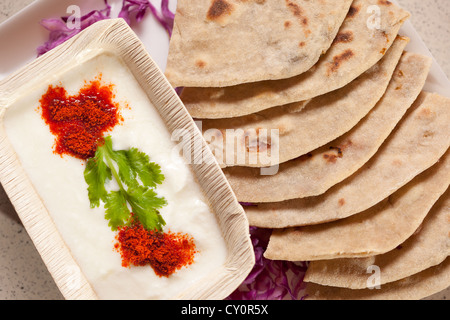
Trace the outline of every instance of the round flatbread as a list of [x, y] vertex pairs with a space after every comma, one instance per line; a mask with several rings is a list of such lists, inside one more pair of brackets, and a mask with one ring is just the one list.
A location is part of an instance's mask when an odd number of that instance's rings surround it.
[[[343, 87], [358, 77], [373, 66], [383, 57], [394, 41], [403, 23], [409, 18], [410, 14], [397, 6], [388, 1], [370, 0], [355, 0], [334, 42], [326, 53], [312, 68], [298, 76], [281, 80], [271, 81], [267, 78], [262, 81], [226, 87], [212, 85], [208, 88], [188, 87], [182, 91], [181, 98], [191, 115], [195, 118], [225, 118], [236, 117], [250, 114], [273, 107], [300, 101], [308, 100]], [[247, 63], [238, 67], [243, 70], [252, 70]], [[228, 68], [224, 68], [225, 72], [234, 73]], [[186, 57], [182, 56], [178, 58], [181, 62]], [[337, 5], [340, 1], [332, 1]], [[315, 5], [316, 1], [309, 1]], [[375, 23], [371, 24], [373, 18]], [[217, 79], [221, 78], [216, 74]]]
[[449, 236], [450, 228], [450, 190], [448, 190], [435, 205], [425, 219], [421, 227], [410, 238], [395, 249], [385, 254], [365, 258], [343, 259], [312, 261], [309, 265], [304, 281], [328, 286], [355, 289], [365, 289], [373, 286], [371, 269], [375, 266], [379, 272], [379, 277], [376, 281], [377, 286], [396, 281], [413, 275], [443, 262], [450, 254], [450, 240]]
[[329, 48], [349, 10], [352, 0], [328, 0], [314, 1], [292, 0], [249, 0], [245, 1], [235, 0], [178, 0], [173, 32], [170, 42], [167, 66], [165, 74], [174, 87], [186, 86], [203, 87], [228, 86], [250, 82], [288, 78], [301, 74], [310, 69]]
[[[314, 150], [335, 139], [350, 130], [373, 109], [386, 91], [396, 67], [409, 40], [410, 39], [398, 37], [384, 58], [362, 75], [346, 86], [333, 92], [313, 99], [305, 105], [297, 103], [263, 111], [259, 113], [237, 118], [208, 120], [201, 120], [202, 131], [206, 141], [211, 142], [210, 146], [218, 161], [224, 166], [237, 166], [260, 167], [273, 166], [296, 158]], [[216, 140], [217, 136], [221, 135], [222, 139]]]
[[409, 277], [383, 286], [379, 289], [366, 289], [356, 290], [319, 285], [311, 283], [306, 286], [304, 299], [307, 300], [418, 300], [426, 298], [443, 290], [450, 286], [450, 258], [447, 258], [444, 262], [437, 266], [425, 270], [419, 273]]
[[417, 175], [434, 165], [450, 147], [450, 99], [436, 94], [423, 92], [393, 132], [373, 157], [351, 176], [331, 188], [326, 192], [318, 196], [277, 202], [259, 204], [255, 206], [245, 208], [251, 225], [270, 228], [279, 228], [317, 224], [346, 218], [364, 211], [382, 201], [410, 181]]
[[434, 205], [450, 186], [450, 150], [436, 165], [418, 176], [408, 184], [375, 206], [357, 215], [334, 222], [297, 228], [277, 229], [273, 231], [267, 249], [264, 254], [267, 259], [276, 260], [301, 261], [311, 261], [342, 258], [354, 258], [369, 257], [386, 253], [394, 249], [403, 243], [414, 234]]
[[322, 194], [330, 188], [353, 174], [371, 158], [390, 134], [417, 98], [425, 83], [431, 64], [431, 59], [422, 55], [411, 53], [405, 53], [398, 64], [387, 90], [382, 98], [373, 110], [349, 132], [322, 147], [296, 159], [281, 164], [276, 174], [272, 175], [262, 175], [261, 170], [257, 168], [243, 167], [233, 167], [225, 168], [224, 172], [234, 191], [239, 201], [255, 203], [278, 202], [291, 199], [315, 196]]

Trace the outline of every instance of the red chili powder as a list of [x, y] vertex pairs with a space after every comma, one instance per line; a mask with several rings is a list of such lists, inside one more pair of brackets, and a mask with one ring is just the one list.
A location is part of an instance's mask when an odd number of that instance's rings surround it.
[[187, 234], [168, 232], [165, 233], [146, 230], [139, 222], [132, 225], [120, 228], [116, 237], [117, 241], [115, 247], [121, 254], [123, 267], [136, 266], [143, 266], [150, 265], [158, 276], [163, 277], [168, 277], [175, 272], [185, 266], [193, 264], [194, 256], [197, 251], [193, 238]]
[[88, 83], [81, 89], [77, 95], [69, 96], [65, 88], [58, 86], [49, 86], [47, 91], [40, 100], [40, 105], [42, 112], [42, 117], [50, 128], [50, 130], [56, 137], [54, 148], [54, 152], [60, 155], [67, 154], [85, 160], [94, 156], [97, 148], [97, 144], [101, 142], [104, 132], [109, 131], [122, 120], [119, 111], [118, 105], [113, 102], [113, 85], [102, 85], [100, 76], [95, 80]]

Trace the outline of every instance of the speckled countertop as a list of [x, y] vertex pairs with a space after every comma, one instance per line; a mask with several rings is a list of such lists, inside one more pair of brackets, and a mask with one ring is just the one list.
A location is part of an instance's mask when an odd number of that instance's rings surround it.
[[[63, 298], [52, 279], [27, 233], [24, 229], [14, 209], [1, 186], [0, 187], [0, 300], [15, 299], [41, 299], [54, 300]], [[446, 74], [450, 78], [450, 59], [448, 59], [450, 52], [450, 18], [450, 0], [397, 0], [401, 6], [412, 13], [411, 21], [418, 32]], [[0, 23], [20, 10], [35, 0], [0, 0]], [[450, 298], [450, 288], [429, 298], [435, 300], [446, 300]]]

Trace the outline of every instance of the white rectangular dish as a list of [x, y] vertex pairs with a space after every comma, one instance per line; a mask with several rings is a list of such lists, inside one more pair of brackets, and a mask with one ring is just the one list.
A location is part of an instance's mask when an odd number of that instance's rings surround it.
[[[26, 229], [65, 299], [99, 299], [98, 292], [108, 293], [102, 297], [113, 299], [125, 297], [108, 294], [112, 287], [104, 287], [102, 279], [110, 277], [111, 271], [99, 272], [95, 266], [103, 267], [103, 263], [108, 260], [94, 250], [87, 260], [83, 253], [83, 248], [100, 246], [95, 239], [98, 231], [84, 228], [87, 217], [79, 219], [68, 217], [72, 210], [77, 215], [78, 206], [83, 207], [82, 201], [68, 191], [64, 194], [62, 185], [75, 183], [77, 178], [68, 171], [72, 160], [56, 159], [38, 161], [43, 148], [51, 153], [50, 145], [45, 140], [42, 129], [19, 128], [40, 119], [33, 113], [37, 105], [27, 102], [40, 100], [33, 97], [33, 92], [42, 92], [42, 87], [64, 79], [63, 74], [70, 74], [66, 78], [76, 77], [80, 74], [88, 74], [98, 66], [102, 72], [102, 62], [105, 69], [105, 77], [118, 80], [118, 86], [126, 87], [127, 83], [133, 86], [125, 93], [132, 92], [130, 101], [149, 100], [155, 114], [160, 117], [169, 137], [178, 131], [189, 133], [192, 139], [182, 141], [179, 146], [187, 160], [202, 154], [204, 161], [195, 161], [189, 167], [215, 218], [225, 245], [225, 252], [222, 263], [195, 269], [198, 274], [186, 281], [181, 280], [180, 292], [169, 290], [170, 282], [163, 285], [164, 289], [171, 293], [164, 299], [224, 299], [239, 286], [251, 270], [255, 259], [249, 233], [249, 227], [244, 211], [237, 201], [219, 166], [214, 159], [194, 122], [162, 73], [145, 49], [142, 43], [128, 25], [121, 18], [98, 22], [62, 45], [32, 62], [0, 82], [0, 180]], [[137, 126], [120, 128], [125, 136], [124, 140], [133, 140], [134, 136], [150, 137], [152, 130], [163, 130], [152, 122], [152, 116], [142, 118], [136, 113], [135, 120]], [[106, 66], [111, 66], [116, 60], [122, 62], [131, 73], [131, 78], [121, 74], [108, 74]], [[61, 187], [53, 186], [45, 178], [45, 170], [55, 171], [61, 166], [58, 176]], [[138, 94], [132, 90], [137, 87], [143, 90], [144, 97], [133, 100]], [[32, 109], [29, 113], [34, 120], [28, 122], [22, 110]], [[79, 230], [72, 239], [66, 237], [73, 230]], [[135, 282], [152, 282], [146, 276]], [[101, 280], [97, 287], [91, 282], [92, 278]], [[84, 72], [76, 67], [87, 65]], [[158, 144], [156, 131], [153, 144]], [[184, 203], [180, 203], [178, 210], [182, 211]], [[20, 139], [21, 131], [25, 132], [24, 139]], [[48, 192], [59, 192], [56, 197]], [[75, 245], [81, 241], [82, 249]], [[168, 224], [176, 225], [176, 219]], [[187, 189], [196, 187], [188, 184]], [[119, 283], [112, 278], [111, 283]], [[126, 281], [122, 281], [121, 285], [126, 285]], [[90, 242], [82, 242], [90, 238]]]

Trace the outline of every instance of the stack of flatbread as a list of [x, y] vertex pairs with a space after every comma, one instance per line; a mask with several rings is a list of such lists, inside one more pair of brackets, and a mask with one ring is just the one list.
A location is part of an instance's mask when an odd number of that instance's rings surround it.
[[423, 90], [433, 61], [429, 57], [405, 50], [410, 39], [398, 33], [410, 14], [389, 1], [369, 0], [318, 1], [292, 0], [179, 0], [170, 47], [166, 75], [174, 87], [182, 88], [180, 96], [193, 118], [199, 121], [204, 136], [247, 214], [251, 226], [273, 230], [265, 255], [270, 260], [309, 261], [305, 299], [420, 299], [450, 287], [450, 190], [450, 98]]

